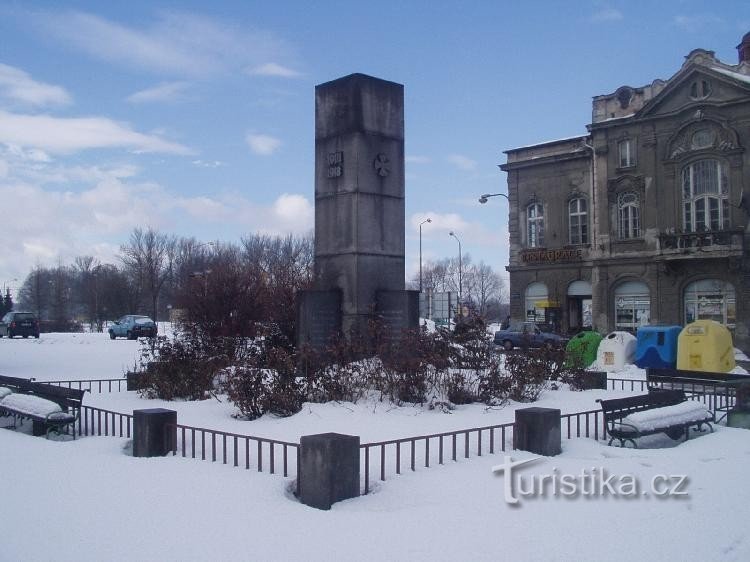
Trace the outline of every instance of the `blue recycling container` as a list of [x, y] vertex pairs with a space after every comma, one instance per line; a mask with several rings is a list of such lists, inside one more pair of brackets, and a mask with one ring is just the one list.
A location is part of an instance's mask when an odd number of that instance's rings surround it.
[[640, 368], [675, 368], [677, 361], [678, 338], [682, 328], [678, 326], [643, 326], [638, 328], [635, 359], [635, 364]]

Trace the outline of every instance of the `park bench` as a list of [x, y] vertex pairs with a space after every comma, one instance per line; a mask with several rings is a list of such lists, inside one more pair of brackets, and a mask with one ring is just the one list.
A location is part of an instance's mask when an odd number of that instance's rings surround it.
[[0, 416], [13, 418], [13, 428], [18, 421], [31, 420], [33, 425], [32, 430], [33, 435], [44, 435], [48, 437], [50, 433], [62, 434], [68, 432], [69, 428], [73, 428], [71, 432], [75, 439], [75, 422], [79, 419], [83, 396], [86, 391], [61, 387], [35, 382], [31, 379], [24, 379], [13, 377], [0, 376]]
[[692, 426], [699, 432], [705, 424], [713, 433], [714, 414], [708, 410], [699, 402], [687, 400], [684, 392], [680, 390], [672, 390], [652, 389], [649, 394], [609, 400], [598, 399], [602, 407], [606, 430], [610, 437], [609, 446], [617, 439], [623, 448], [628, 440], [637, 448], [636, 438], [661, 433], [666, 434], [675, 441], [685, 434], [685, 440], [689, 439], [689, 433]]

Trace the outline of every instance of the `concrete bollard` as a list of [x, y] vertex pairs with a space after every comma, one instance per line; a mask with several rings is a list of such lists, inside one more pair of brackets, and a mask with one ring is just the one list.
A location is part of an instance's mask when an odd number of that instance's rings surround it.
[[133, 443], [133, 457], [145, 457], [164, 456], [170, 452], [176, 442], [177, 411], [160, 408], [134, 410]]
[[584, 374], [583, 383], [583, 390], [598, 389], [607, 390], [608, 380], [606, 371], [588, 371]]
[[360, 437], [331, 433], [301, 436], [299, 452], [300, 457], [298, 479], [298, 494], [300, 501], [306, 505], [319, 509], [328, 510], [334, 502], [360, 496], [360, 474], [359, 453]]
[[561, 411], [557, 409], [532, 407], [515, 410], [515, 422], [513, 432], [513, 449], [527, 451], [546, 456], [553, 456], [561, 453]]

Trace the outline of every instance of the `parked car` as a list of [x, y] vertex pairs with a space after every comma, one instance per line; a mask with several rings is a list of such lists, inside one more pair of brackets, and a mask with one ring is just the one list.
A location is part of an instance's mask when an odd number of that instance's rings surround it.
[[128, 339], [135, 339], [139, 337], [155, 337], [157, 334], [157, 325], [152, 319], [146, 316], [136, 315], [127, 315], [114, 322], [108, 331], [111, 339], [118, 337], [125, 337]]
[[502, 345], [504, 349], [509, 351], [516, 347], [548, 347], [555, 348], [564, 347], [567, 342], [567, 339], [557, 334], [542, 331], [539, 326], [532, 322], [517, 322], [512, 324], [506, 329], [495, 332], [494, 337], [494, 343], [498, 345]]
[[36, 338], [40, 337], [39, 323], [34, 313], [18, 311], [20, 312], [8, 312], [0, 321], [0, 337], [6, 336], [10, 338], [17, 336], [21, 336], [25, 338], [32, 336]]

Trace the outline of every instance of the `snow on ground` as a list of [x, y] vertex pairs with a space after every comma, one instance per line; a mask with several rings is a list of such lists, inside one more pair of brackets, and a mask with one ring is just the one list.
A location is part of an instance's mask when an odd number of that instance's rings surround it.
[[[405, 474], [375, 485], [371, 495], [335, 504], [329, 513], [299, 505], [289, 494], [289, 479], [180, 457], [136, 459], [126, 454], [127, 440], [109, 437], [91, 437], [70, 441], [45, 440], [16, 431], [0, 430], [0, 472], [2, 476], [0, 560], [181, 560], [327, 560], [344, 557], [360, 560], [639, 560], [674, 559], [687, 560], [750, 560], [750, 540], [741, 514], [747, 511], [744, 490], [750, 449], [750, 432], [719, 426], [716, 431], [670, 448], [620, 449], [586, 439], [563, 440], [563, 454], [523, 467], [524, 478], [555, 473], [575, 475], [598, 466], [615, 475], [633, 475], [645, 491], [656, 475], [688, 475], [687, 497], [658, 499], [653, 494], [626, 499], [610, 497], [523, 498], [518, 508], [504, 502], [504, 477], [492, 473], [492, 467], [503, 462], [503, 455], [490, 455]], [[180, 423], [293, 440], [304, 434], [333, 430], [362, 435], [363, 441], [511, 422], [515, 405], [491, 411], [479, 405], [461, 406], [452, 415], [411, 406], [396, 408], [371, 399], [358, 404], [307, 404], [302, 412], [286, 420], [266, 416], [251, 423], [232, 419], [233, 406], [211, 399], [195, 403], [147, 401], [127, 392], [85, 395], [84, 403], [122, 411], [163, 405], [177, 409]], [[0, 340], [0, 374], [36, 377], [40, 380], [120, 376], [138, 355], [138, 344], [122, 340], [110, 341], [105, 334], [43, 334], [41, 340]], [[596, 408], [595, 397], [630, 394], [625, 392], [549, 390], [536, 405], [558, 407], [567, 412]], [[514, 460], [532, 458], [527, 452], [513, 452]]]

